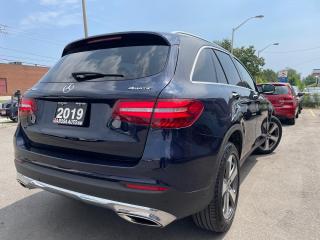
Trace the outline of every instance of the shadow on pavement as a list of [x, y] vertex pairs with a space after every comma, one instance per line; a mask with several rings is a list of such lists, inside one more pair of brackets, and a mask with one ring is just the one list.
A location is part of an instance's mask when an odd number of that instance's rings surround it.
[[256, 155], [252, 155], [248, 158], [247, 158], [243, 164], [240, 169], [240, 184], [244, 183], [243, 182], [246, 178], [250, 172], [253, 167], [254, 167], [257, 162], [257, 157]]
[[[185, 240], [192, 239], [210, 239], [219, 240], [224, 238], [223, 234], [218, 235], [198, 228], [193, 223], [191, 217], [174, 222], [165, 228], [161, 229], [136, 225], [128, 223], [120, 218], [110, 210], [89, 205], [70, 199], [43, 191], [41, 191], [1, 209], [0, 210], [0, 240], [9, 240], [21, 239], [26, 240], [30, 239], [35, 240], [44, 240], [57, 239], [61, 240], [68, 239], [68, 240], [75, 239], [79, 240], [86, 239], [120, 239], [128, 239], [132, 240], [137, 239], [159, 239], [163, 240], [176, 239], [181, 239]], [[256, 156], [254, 155], [247, 159], [241, 168], [241, 183], [245, 180], [251, 170], [257, 162]]]
[[199, 239], [203, 240], [208, 239], [222, 239], [223, 235], [217, 235], [210, 232], [199, 229], [193, 223], [191, 217], [177, 221], [162, 229], [146, 227], [132, 224], [126, 222], [117, 216], [113, 212], [106, 209], [84, 204], [80, 202], [46, 192], [41, 191], [14, 203], [4, 208], [0, 209], [0, 240], [9, 240], [21, 239], [44, 240], [57, 239], [61, 240], [68, 239], [68, 240], [75, 239], [79, 240], [84, 239], [131, 239], [185, 239]]

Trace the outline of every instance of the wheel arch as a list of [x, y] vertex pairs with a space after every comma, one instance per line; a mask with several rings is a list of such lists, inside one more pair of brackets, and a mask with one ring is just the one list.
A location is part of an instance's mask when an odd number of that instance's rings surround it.
[[220, 165], [221, 158], [223, 154], [225, 145], [228, 143], [226, 142], [232, 142], [236, 147], [238, 151], [239, 157], [240, 160], [241, 158], [242, 150], [244, 141], [243, 136], [244, 134], [243, 129], [241, 125], [237, 123], [231, 126], [226, 133], [222, 141], [219, 151], [218, 156], [219, 162], [218, 164]]

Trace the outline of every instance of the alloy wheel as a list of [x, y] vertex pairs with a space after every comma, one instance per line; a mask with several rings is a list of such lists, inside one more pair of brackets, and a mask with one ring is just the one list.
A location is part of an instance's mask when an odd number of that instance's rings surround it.
[[277, 143], [279, 139], [279, 129], [278, 125], [274, 122], [269, 122], [267, 127], [266, 128], [267, 123], [265, 123], [266, 134], [266, 138], [264, 144], [262, 144], [261, 148], [266, 151], [267, 151], [273, 148]]
[[235, 211], [236, 206], [236, 202], [238, 190], [238, 169], [236, 157], [232, 154], [231, 154], [227, 160], [226, 163], [225, 171], [224, 175], [222, 191], [222, 207], [223, 215], [225, 219], [230, 219], [233, 215]]

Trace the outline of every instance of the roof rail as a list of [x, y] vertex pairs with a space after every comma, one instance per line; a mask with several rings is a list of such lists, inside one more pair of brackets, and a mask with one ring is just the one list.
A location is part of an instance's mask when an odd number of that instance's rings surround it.
[[171, 33], [176, 34], [178, 34], [185, 35], [197, 38], [208, 42], [211, 42], [201, 37], [187, 32], [181, 31], [174, 31]]

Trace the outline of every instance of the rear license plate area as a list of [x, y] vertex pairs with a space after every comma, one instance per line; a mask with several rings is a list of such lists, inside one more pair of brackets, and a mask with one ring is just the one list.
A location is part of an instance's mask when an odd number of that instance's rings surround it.
[[85, 124], [86, 117], [87, 113], [88, 105], [87, 103], [73, 102], [58, 102], [57, 105], [55, 114], [53, 119], [53, 123], [62, 125], [77, 126], [84, 126]]

